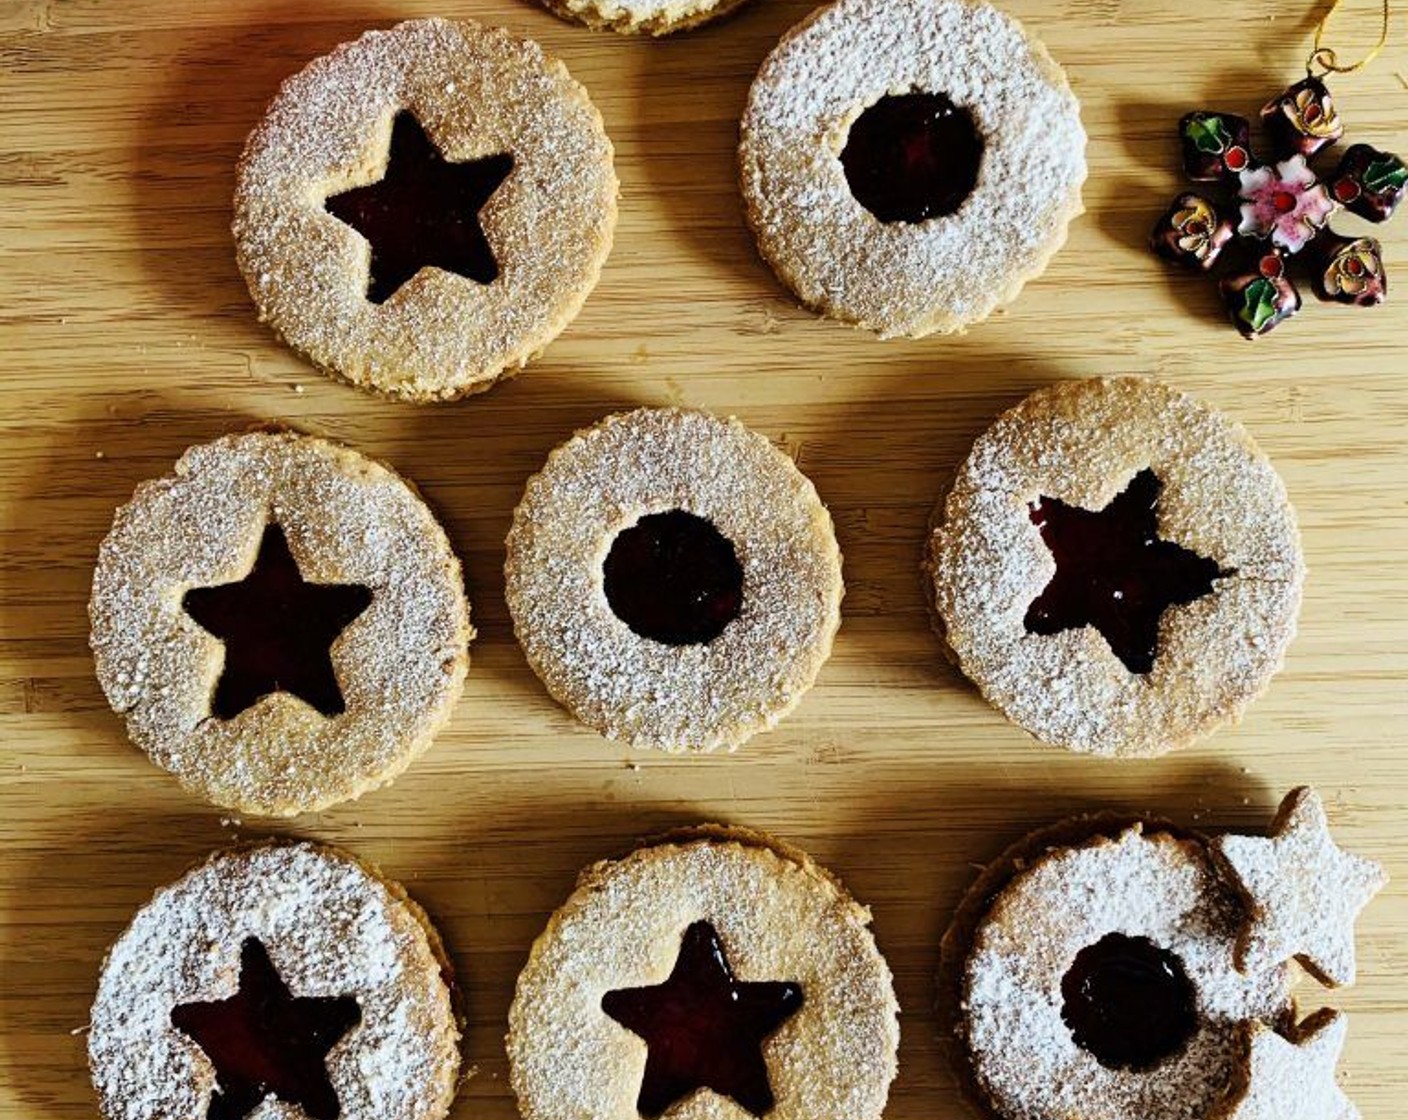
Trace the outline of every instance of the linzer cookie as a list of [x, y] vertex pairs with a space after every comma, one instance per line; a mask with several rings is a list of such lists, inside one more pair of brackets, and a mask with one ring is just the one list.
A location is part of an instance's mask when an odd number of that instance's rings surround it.
[[738, 422], [678, 409], [644, 409], [610, 417], [553, 452], [542, 472], [529, 481], [507, 539], [507, 603], [527, 659], [553, 696], [584, 723], [611, 738], [672, 751], [730, 749], [783, 718], [809, 689], [831, 649], [843, 593], [841, 559], [829, 514], [811, 484], [782, 452]]
[[836, 0], [790, 30], [766, 60], [753, 85], [741, 127], [740, 170], [747, 215], [763, 257], [804, 303], [825, 315], [892, 337], [962, 330], [1014, 298], [1063, 244], [1069, 222], [1082, 211], [1080, 189], [1086, 175], [1085, 141], [1078, 105], [1061, 69], [1016, 21], [985, 3], [968, 0]]
[[597, 280], [612, 243], [618, 195], [610, 142], [584, 89], [535, 43], [474, 22], [426, 19], [367, 34], [313, 63], [285, 83], [247, 144], [239, 169], [233, 223], [239, 263], [261, 316], [293, 347], [326, 371], [362, 387], [413, 400], [449, 399], [482, 390], [531, 361], [573, 319]]
[[[1263, 920], [1218, 852], [1256, 841], [1244, 836], [1207, 837], [1157, 821], [1106, 815], [1070, 820], [1026, 837], [989, 866], [966, 895], [942, 946], [941, 1008], [953, 1029], [957, 1058], [968, 1092], [983, 1109], [1002, 1120], [1172, 1120], [1206, 1116], [1269, 1120], [1292, 1116], [1343, 1119], [1356, 1115], [1334, 1083], [1334, 1069], [1344, 1037], [1344, 1017], [1324, 1011], [1296, 1024], [1289, 961], [1300, 949], [1291, 945], [1251, 960], [1242, 950], [1247, 930]], [[1369, 861], [1358, 861], [1354, 883], [1347, 886], [1326, 871], [1279, 861], [1267, 876], [1280, 882], [1270, 893], [1292, 908], [1314, 899], [1335, 936], [1353, 940], [1353, 916], [1363, 901]], [[1314, 794], [1296, 790], [1283, 808], [1302, 805]], [[1275, 1108], [1300, 1099], [1329, 1109]]]
[[1071, 750], [1109, 756], [1156, 755], [1189, 742], [1240, 716], [1278, 670], [1294, 633], [1305, 573], [1296, 521], [1280, 478], [1242, 427], [1203, 404], [1150, 380], [1123, 378], [1066, 382], [1035, 392], [980, 436], [937, 514], [924, 565], [939, 628], [958, 664], [995, 707], [1036, 737]]
[[91, 1015], [87, 1052], [101, 1111], [108, 1120], [165, 1120], [172, 1117], [241, 1120], [248, 1116], [304, 1116], [311, 1120], [442, 1120], [455, 1096], [460, 1062], [451, 968], [439, 937], [422, 910], [374, 869], [335, 849], [311, 844], [269, 844], [222, 853], [159, 892], [142, 908], [106, 956]]
[[389, 782], [429, 745], [462, 691], [472, 634], [460, 567], [440, 526], [413, 488], [389, 469], [335, 443], [290, 432], [254, 432], [189, 449], [166, 478], [142, 484], [117, 516], [100, 549], [90, 604], [91, 640], [99, 682], [136, 744], [190, 789], [220, 806], [254, 814], [289, 815], [323, 808]]
[[597, 29], [607, 29], [626, 34], [644, 34], [659, 36], [692, 29], [722, 17], [741, 5], [746, 0], [542, 0], [545, 7], [565, 19], [572, 20]]
[[524, 1120], [652, 1120], [663, 1115], [714, 1117], [749, 1115], [770, 1120], [880, 1120], [895, 1072], [899, 1030], [891, 974], [869, 931], [870, 914], [807, 855], [754, 832], [708, 826], [666, 838], [617, 861], [591, 866], [537, 941], [518, 980], [507, 1043], [511, 1082]]

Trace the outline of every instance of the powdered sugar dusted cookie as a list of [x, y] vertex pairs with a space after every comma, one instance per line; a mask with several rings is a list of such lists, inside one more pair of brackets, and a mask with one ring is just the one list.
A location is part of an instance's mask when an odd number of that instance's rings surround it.
[[1243, 1087], [1234, 1095], [1234, 1102], [1223, 1115], [1224, 1120], [1359, 1120], [1359, 1111], [1337, 1084], [1336, 1069], [1348, 1029], [1347, 1015], [1325, 1008], [1288, 1033], [1290, 1038], [1257, 1023], [1248, 1028], [1248, 1058]]
[[1276, 471], [1243, 428], [1204, 404], [1148, 379], [1118, 378], [1065, 382], [1040, 390], [1004, 415], [978, 439], [938, 512], [925, 561], [939, 627], [963, 671], [1004, 714], [1038, 738], [1071, 750], [1109, 756], [1155, 755], [1192, 741], [1240, 715], [1277, 673], [1294, 632], [1305, 572], [1295, 517]]
[[1268, 838], [1237, 835], [1220, 836], [1215, 844], [1252, 910], [1239, 943], [1239, 964], [1252, 971], [1295, 957], [1325, 984], [1336, 986], [1355, 982], [1354, 924], [1360, 911], [1388, 882], [1381, 864], [1343, 851], [1332, 841], [1322, 801], [1314, 790], [1304, 786], [1286, 795]]
[[137, 745], [199, 795], [235, 811], [283, 816], [325, 808], [393, 780], [430, 744], [462, 692], [472, 632], [460, 565], [436, 519], [412, 487], [386, 467], [330, 441], [291, 432], [263, 432], [231, 436], [187, 450], [170, 476], [140, 485], [100, 547], [90, 603], [91, 641], [99, 683]]
[[[1345, 1019], [1326, 1009], [1296, 1023], [1289, 950], [1254, 963], [1241, 959], [1242, 934], [1257, 913], [1220, 851], [1248, 837], [1207, 837], [1161, 821], [1104, 814], [1067, 820], [1027, 836], [989, 864], [966, 894], [941, 945], [940, 1013], [947, 1018], [966, 1091], [981, 1109], [1006, 1120], [1352, 1120], [1359, 1115], [1335, 1084], [1335, 1065], [1344, 1041]], [[1272, 873], [1282, 898], [1304, 889], [1307, 878], [1297, 865], [1281, 864]], [[1294, 791], [1287, 803], [1303, 803], [1306, 791]]]
[[1061, 70], [1016, 21], [987, 4], [970, 0], [836, 0], [791, 29], [764, 63], [752, 87], [741, 129], [740, 170], [748, 218], [763, 257], [803, 302], [823, 314], [892, 337], [961, 330], [1014, 298], [1064, 242], [1069, 221], [1082, 211], [1080, 189], [1086, 175], [1085, 141], [1078, 105]]
[[511, 1081], [524, 1120], [636, 1120], [664, 1115], [722, 1120], [749, 1115], [777, 1120], [880, 1120], [894, 1075], [899, 1034], [891, 974], [869, 930], [870, 916], [835, 879], [802, 853], [754, 832], [709, 826], [682, 833], [587, 870], [534, 946], [517, 983], [507, 1042]]
[[584, 723], [609, 737], [671, 751], [735, 748], [755, 733], [774, 725], [800, 701], [829, 655], [840, 619], [841, 559], [829, 514], [811, 484], [783, 453], [739, 422], [676, 409], [643, 409], [608, 418], [559, 447], [527, 486], [507, 540], [507, 599], [516, 634], [531, 665], [554, 697]]
[[644, 34], [659, 36], [692, 29], [726, 15], [742, 4], [746, 0], [542, 0], [545, 6], [565, 19], [573, 20], [597, 29], [608, 29], [625, 34]]
[[459, 1029], [448, 980], [453, 974], [438, 936], [423, 911], [377, 871], [334, 849], [312, 844], [271, 844], [221, 853], [155, 895], [112, 947], [104, 963], [92, 1012], [87, 1051], [101, 1110], [107, 1120], [168, 1120], [173, 1117], [239, 1120], [246, 1116], [303, 1116], [313, 1120], [439, 1120], [447, 1114], [457, 1086]]
[[1128, 1120], [1178, 1120], [1215, 1115], [1244, 1061], [1242, 1025], [1249, 1021], [1275, 1023], [1290, 1012], [1290, 976], [1284, 966], [1244, 975], [1235, 966], [1235, 944], [1242, 914], [1235, 895], [1220, 878], [1207, 848], [1198, 838], [1145, 829], [1139, 823], [1120, 831], [1091, 830], [1086, 839], [1043, 850], [1033, 844], [1028, 862], [1017, 860], [974, 929], [962, 969], [959, 1033], [979, 1094], [996, 1115], [1014, 1120]]
[[471, 21], [426, 19], [370, 33], [315, 61], [285, 83], [247, 144], [239, 169], [234, 224], [238, 260], [262, 319], [319, 367], [359, 386], [413, 400], [449, 399], [486, 389], [536, 356], [573, 319], [597, 280], [611, 245], [616, 217], [617, 182], [610, 143], [585, 89], [535, 43]]

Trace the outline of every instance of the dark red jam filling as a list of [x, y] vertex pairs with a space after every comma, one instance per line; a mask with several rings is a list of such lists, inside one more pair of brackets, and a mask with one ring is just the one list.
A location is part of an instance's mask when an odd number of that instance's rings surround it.
[[707, 520], [679, 509], [646, 516], [617, 535], [603, 565], [605, 592], [612, 610], [636, 635], [674, 646], [705, 643], [719, 636], [741, 611], [743, 595], [743, 572], [733, 544]]
[[183, 609], [197, 624], [224, 643], [224, 666], [212, 697], [211, 714], [222, 720], [233, 718], [270, 693], [282, 691], [297, 696], [325, 716], [336, 716], [346, 708], [332, 664], [329, 648], [344, 628], [367, 608], [372, 599], [372, 591], [365, 586], [305, 583], [280, 526], [272, 523], [266, 527], [253, 570], [240, 582], [188, 590], [183, 599]]
[[603, 1012], [647, 1042], [648, 1056], [637, 1104], [640, 1116], [653, 1120], [678, 1101], [705, 1087], [729, 1098], [753, 1115], [762, 1118], [775, 1104], [761, 1044], [803, 1005], [801, 986], [788, 982], [740, 982], [734, 977], [717, 934], [711, 924], [701, 921], [687, 927], [671, 977], [659, 986], [611, 991], [602, 998]]
[[498, 277], [500, 271], [477, 214], [512, 172], [514, 160], [508, 153], [459, 163], [447, 162], [412, 113], [400, 112], [393, 121], [388, 167], [381, 181], [337, 194], [325, 200], [326, 210], [364, 236], [371, 245], [371, 275], [367, 297], [373, 304], [383, 303], [424, 267], [436, 267], [488, 285]]
[[1080, 951], [1062, 981], [1062, 1016], [1076, 1043], [1107, 1068], [1136, 1071], [1147, 1070], [1180, 1051], [1192, 1037], [1198, 1026], [1196, 994], [1178, 956], [1144, 938], [1112, 933]]
[[918, 222], [956, 212], [976, 187], [985, 147], [970, 110], [956, 105], [944, 94], [914, 92], [887, 96], [865, 110], [852, 126], [840, 158], [852, 193], [858, 202], [882, 222]]
[[1216, 580], [1236, 573], [1172, 542], [1157, 539], [1156, 505], [1163, 484], [1151, 470], [1145, 468], [1103, 510], [1091, 511], [1042, 496], [1029, 511], [1056, 563], [1056, 574], [1027, 610], [1024, 627], [1031, 633], [1048, 635], [1083, 626], [1094, 626], [1132, 674], [1149, 673], [1156, 658], [1160, 617], [1168, 607], [1190, 603], [1211, 593]]
[[239, 992], [225, 1000], [181, 1005], [172, 1009], [171, 1024], [200, 1046], [216, 1070], [216, 1083], [207, 1113], [207, 1120], [241, 1120], [270, 1095], [302, 1109], [312, 1120], [337, 1120], [341, 1106], [327, 1073], [326, 1056], [335, 1044], [362, 1019], [358, 1002], [352, 997], [294, 998], [275, 969], [263, 945], [253, 937], [243, 943]]

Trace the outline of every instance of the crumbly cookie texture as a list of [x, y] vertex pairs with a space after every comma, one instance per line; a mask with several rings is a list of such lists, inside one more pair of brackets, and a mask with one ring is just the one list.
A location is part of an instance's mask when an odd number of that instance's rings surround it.
[[[764, 63], [752, 87], [741, 127], [740, 173], [748, 220], [763, 258], [804, 303], [823, 314], [871, 330], [885, 338], [961, 330], [1015, 298], [1065, 241], [1068, 223], [1083, 211], [1080, 192], [1086, 174], [1084, 134], [1078, 105], [1061, 69], [1015, 20], [987, 4], [970, 0], [839, 0], [817, 11], [786, 34]], [[916, 224], [880, 222], [853, 197], [839, 158], [851, 126], [863, 111], [888, 94], [938, 92], [970, 110], [986, 145], [980, 176], [972, 193], [957, 213]]]
[[[537, 356], [573, 319], [597, 281], [611, 246], [617, 210], [613, 149], [585, 89], [535, 43], [471, 21], [426, 19], [371, 32], [321, 58], [285, 82], [247, 144], [238, 172], [234, 224], [238, 260], [261, 318], [318, 367], [356, 385], [416, 401], [451, 399], [487, 389]], [[383, 178], [393, 119], [403, 109], [412, 112], [448, 160], [461, 161], [511, 153], [515, 168], [479, 214], [501, 273], [488, 285], [437, 269], [424, 269], [382, 305], [366, 300], [370, 253], [367, 241], [324, 209], [328, 196]]]
[[644, 34], [658, 37], [692, 29], [720, 18], [741, 6], [747, 0], [542, 0], [544, 6], [562, 18], [574, 21], [595, 29], [607, 29], [624, 34]]
[[[1290, 975], [1284, 966], [1244, 975], [1233, 960], [1242, 907], [1221, 879], [1203, 841], [1150, 830], [1137, 823], [1116, 835], [1093, 835], [1083, 842], [1042, 852], [1001, 887], [974, 930], [963, 970], [959, 1028], [979, 1093], [998, 1116], [1014, 1118], [1078, 1117], [1082, 1120], [1120, 1120], [1135, 1115], [1152, 1120], [1180, 1120], [1211, 1115], [1236, 1082], [1244, 1056], [1242, 1023], [1279, 1021], [1289, 1010]], [[1177, 955], [1196, 992], [1197, 1028], [1185, 1048], [1138, 1074], [1106, 1067], [1078, 1045], [1062, 1016], [1062, 980], [1077, 953], [1111, 933], [1146, 938]]]
[[1295, 957], [1323, 983], [1333, 986], [1353, 984], [1356, 971], [1355, 922], [1362, 909], [1387, 883], [1387, 875], [1380, 863], [1342, 851], [1331, 838], [1322, 801], [1314, 790], [1303, 786], [1286, 795], [1268, 838], [1226, 834], [1215, 841], [1216, 848], [1245, 898], [1251, 912], [1238, 943], [1239, 965], [1253, 971]]
[[[287, 816], [328, 807], [390, 782], [429, 746], [462, 692], [472, 632], [460, 565], [436, 519], [412, 487], [390, 469], [336, 443], [291, 432], [253, 432], [188, 449], [171, 475], [139, 486], [100, 547], [89, 608], [92, 646], [99, 683], [136, 744], [192, 791], [223, 807], [258, 815]], [[333, 642], [331, 654], [346, 709], [330, 718], [285, 692], [272, 693], [227, 721], [211, 716], [212, 694], [224, 665], [224, 646], [187, 616], [181, 604], [186, 590], [238, 581], [251, 569], [267, 523], [281, 525], [301, 574], [310, 582], [359, 584], [372, 590], [372, 602]]]
[[[362, 1019], [328, 1054], [327, 1070], [345, 1120], [438, 1120], [447, 1114], [458, 1084], [459, 1035], [441, 940], [417, 905], [373, 868], [333, 848], [305, 843], [262, 845], [219, 854], [154, 896], [110, 950], [102, 968], [88, 1036], [89, 1063], [106, 1120], [155, 1120], [176, 1116], [204, 1116], [215, 1084], [215, 1068], [201, 1049], [170, 1022], [174, 1006], [225, 999], [239, 988], [241, 946], [250, 938], [258, 939], [295, 997], [355, 997]], [[291, 1107], [268, 1101], [256, 1111], [263, 1116], [292, 1115]]]
[[1337, 1011], [1325, 1009], [1305, 1020], [1288, 1038], [1260, 1024], [1249, 1026], [1247, 1044], [1248, 1058], [1243, 1087], [1228, 1110], [1218, 1115], [1220, 1120], [1359, 1120], [1360, 1113], [1336, 1082], [1336, 1068], [1348, 1029], [1348, 1017]]
[[[1037, 738], [1076, 751], [1108, 756], [1153, 756], [1193, 741], [1241, 715], [1278, 671], [1295, 630], [1305, 572], [1296, 520], [1280, 478], [1245, 430], [1222, 414], [1157, 382], [1138, 378], [1105, 378], [1060, 383], [1038, 391], [1001, 417], [978, 439], [936, 515], [924, 565], [939, 630], [964, 672], [994, 706]], [[1028, 510], [1043, 495], [1088, 509], [1102, 509], [1145, 467], [1164, 483], [1157, 505], [1159, 534], [1236, 572], [1215, 582], [1213, 593], [1163, 613], [1153, 671], [1131, 674], [1092, 626], [1045, 636], [1026, 632], [1024, 612], [1052, 578], [1056, 566]]]
[[[646, 1044], [602, 1013], [601, 1000], [608, 991], [663, 982], [675, 965], [684, 929], [705, 920], [717, 930], [739, 979], [797, 981], [805, 994], [801, 1009], [764, 1043], [763, 1051], [776, 1104], [768, 1116], [777, 1120], [879, 1120], [896, 1067], [899, 1034], [892, 976], [869, 931], [870, 915], [835, 879], [802, 853], [756, 832], [708, 826], [584, 870], [576, 890], [537, 939], [518, 981], [507, 1041], [511, 1082], [525, 1120], [565, 1120], [587, 1116], [603, 1120], [637, 1120], [636, 1104]], [[741, 1114], [734, 1102], [706, 1090], [687, 1099], [669, 1113], [684, 1120], [729, 1120]]]
[[[753, 734], [776, 724], [808, 691], [829, 654], [840, 621], [841, 557], [830, 516], [809, 481], [782, 452], [738, 422], [680, 409], [643, 409], [610, 417], [559, 447], [527, 486], [507, 539], [506, 594], [516, 633], [530, 664], [554, 698], [584, 723], [607, 737], [667, 751], [734, 749]], [[733, 544], [744, 573], [742, 611], [712, 642], [673, 647], [637, 635], [614, 614], [604, 592], [603, 562], [616, 535], [646, 515], [681, 508], [711, 522]]]

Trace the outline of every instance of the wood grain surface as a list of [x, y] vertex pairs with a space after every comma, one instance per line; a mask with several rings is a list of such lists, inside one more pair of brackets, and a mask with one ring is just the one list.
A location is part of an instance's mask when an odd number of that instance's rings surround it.
[[[808, 10], [807, 0], [758, 0], [726, 24], [669, 42], [630, 41], [569, 26], [517, 0], [0, 0], [0, 1114], [9, 1120], [94, 1117], [82, 1035], [102, 953], [149, 894], [214, 847], [275, 831], [340, 842], [405, 882], [439, 922], [468, 986], [467, 1064], [477, 1067], [454, 1115], [494, 1120], [515, 1116], [500, 1042], [513, 983], [530, 944], [583, 865], [670, 825], [714, 818], [772, 830], [812, 851], [869, 903], [904, 1006], [901, 1069], [888, 1114], [896, 1120], [949, 1120], [962, 1112], [930, 1010], [938, 937], [977, 864], [1032, 826], [1090, 807], [1153, 809], [1189, 824], [1262, 825], [1288, 786], [1320, 785], [1343, 844], [1386, 861], [1397, 881], [1361, 921], [1359, 987], [1330, 997], [1308, 982], [1302, 995], [1351, 1009], [1346, 1084], [1369, 1120], [1399, 1117], [1408, 1083], [1408, 754], [1405, 750], [1408, 523], [1408, 291], [1376, 312], [1318, 305], [1254, 346], [1221, 321], [1213, 283], [1169, 271], [1143, 248], [1148, 226], [1180, 183], [1172, 128], [1183, 111], [1206, 104], [1247, 114], [1298, 75], [1324, 4], [1229, 5], [1211, 0], [1008, 0], [1071, 73], [1090, 135], [1087, 211], [1049, 271], [1010, 308], [962, 337], [884, 344], [799, 310], [755, 256], [733, 183], [736, 124], [752, 74], [778, 35]], [[128, 743], [92, 677], [85, 608], [96, 545], [136, 482], [165, 473], [185, 446], [269, 418], [338, 438], [392, 463], [422, 486], [464, 557], [479, 635], [466, 694], [447, 733], [394, 787], [317, 817], [274, 827], [228, 819], [185, 795]], [[624, 194], [614, 254], [580, 318], [533, 368], [483, 398], [428, 409], [389, 403], [325, 381], [258, 325], [233, 262], [228, 226], [234, 159], [277, 83], [309, 59], [369, 27], [427, 14], [475, 16], [539, 38], [592, 91], [615, 143]], [[1147, 372], [1202, 395], [1246, 423], [1280, 469], [1300, 514], [1312, 578], [1288, 667], [1242, 725], [1163, 761], [1113, 764], [1064, 755], [1007, 726], [943, 660], [927, 623], [917, 567], [926, 518], [953, 467], [996, 412], [1056, 378]], [[732, 757], [669, 759], [604, 743], [556, 707], [523, 662], [503, 607], [502, 542], [525, 479], [573, 429], [621, 407], [669, 401], [736, 414], [790, 451], [832, 507], [846, 558], [845, 619], [833, 658], [795, 716]], [[1352, 140], [1408, 149], [1408, 56], [1400, 20], [1388, 52], [1369, 70], [1333, 83]], [[1382, 229], [1387, 264], [1408, 286], [1408, 216]], [[1348, 51], [1373, 37], [1367, 1], [1340, 19]]]

